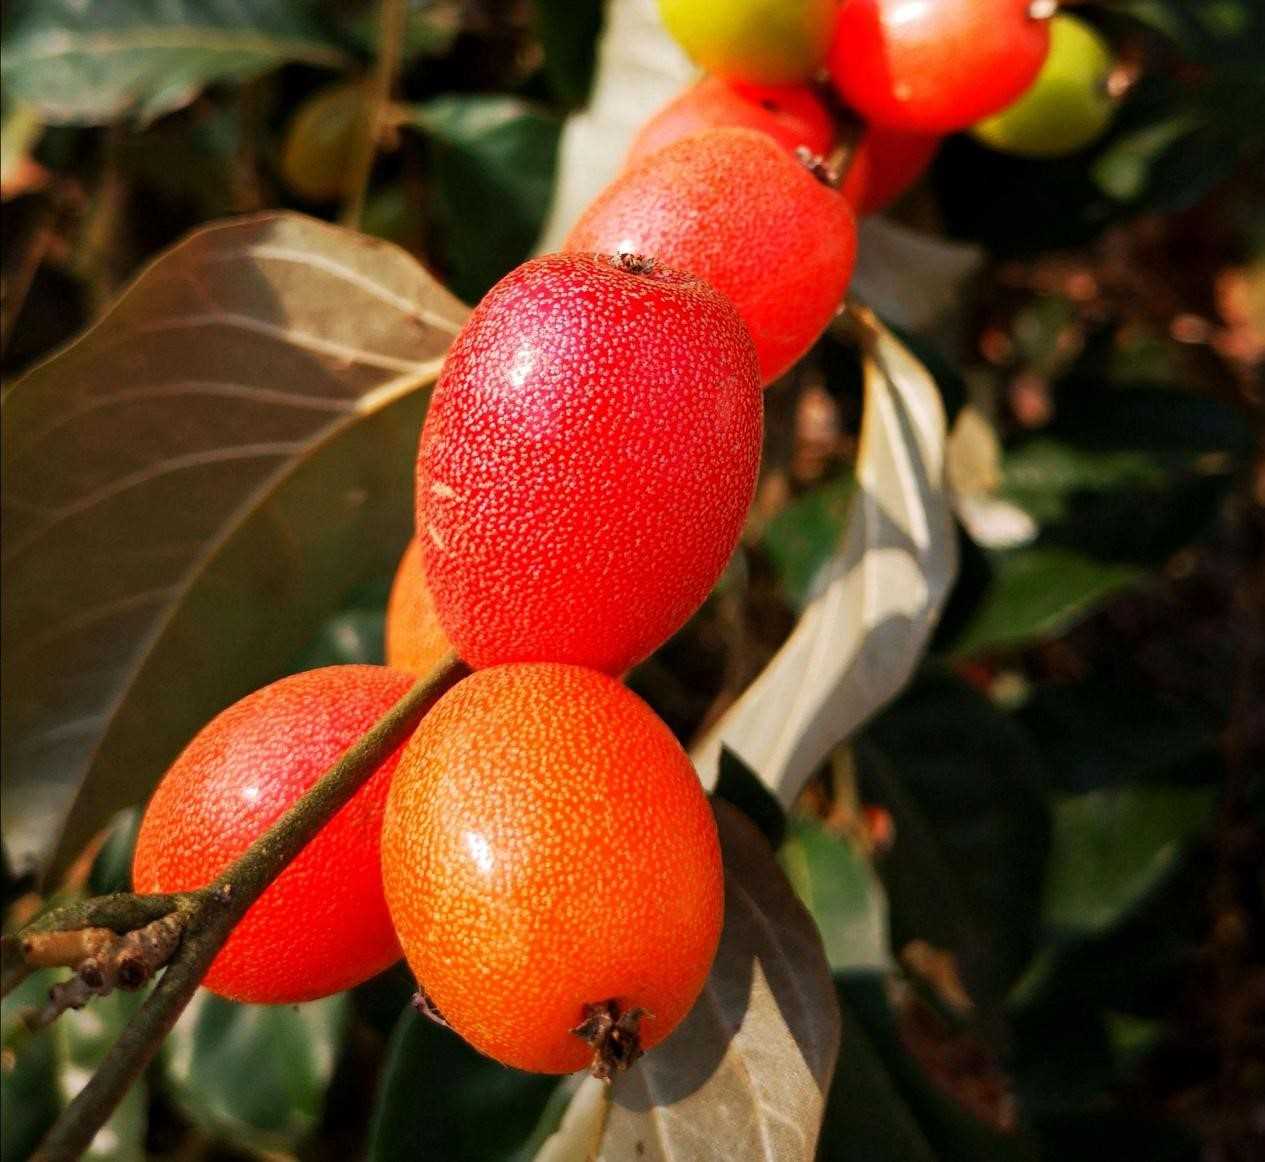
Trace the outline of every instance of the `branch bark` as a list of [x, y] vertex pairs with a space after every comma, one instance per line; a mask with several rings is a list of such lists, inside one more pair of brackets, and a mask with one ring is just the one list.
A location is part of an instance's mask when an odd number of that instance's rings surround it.
[[410, 734], [433, 701], [466, 672], [452, 653], [419, 681], [259, 839], [213, 883], [196, 892], [164, 896], [112, 895], [74, 904], [37, 919], [14, 938], [19, 951], [42, 934], [95, 926], [126, 933], [178, 910], [185, 913], [182, 938], [154, 990], [123, 1031], [90, 1081], [60, 1116], [33, 1157], [41, 1162], [66, 1162], [81, 1156], [134, 1081], [151, 1061], [238, 921], [269, 885]]
[[360, 134], [357, 138], [353, 155], [347, 196], [340, 221], [344, 226], [359, 228], [369, 183], [382, 135], [385, 117], [390, 104], [396, 76], [402, 57], [408, 10], [405, 0], [381, 0], [379, 23], [379, 40], [375, 68], [369, 82]]

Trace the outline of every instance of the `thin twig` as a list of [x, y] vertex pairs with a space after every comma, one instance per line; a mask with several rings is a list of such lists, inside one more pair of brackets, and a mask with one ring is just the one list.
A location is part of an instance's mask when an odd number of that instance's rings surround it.
[[[453, 653], [419, 680], [328, 772], [210, 886], [179, 897], [107, 897], [81, 905], [81, 914], [99, 921], [126, 899], [160, 908], [159, 901], [179, 900], [188, 911], [183, 937], [157, 985], [124, 1030], [95, 1073], [54, 1124], [34, 1157], [42, 1162], [62, 1162], [79, 1157], [154, 1055], [192, 996], [214, 958], [248, 908], [410, 734], [430, 704], [465, 671]], [[51, 915], [43, 919], [44, 931], [56, 920]]]
[[362, 216], [369, 183], [378, 149], [385, 115], [390, 105], [397, 72], [401, 61], [407, 18], [407, 0], [381, 0], [378, 49], [374, 71], [367, 89], [359, 135], [356, 142], [341, 220], [344, 226], [358, 229]]

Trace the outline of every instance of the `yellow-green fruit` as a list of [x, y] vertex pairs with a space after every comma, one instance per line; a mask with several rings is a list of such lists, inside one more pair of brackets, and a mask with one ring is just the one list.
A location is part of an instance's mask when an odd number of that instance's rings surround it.
[[659, 0], [660, 11], [668, 30], [695, 62], [710, 73], [724, 78], [758, 84], [795, 84], [809, 79], [822, 64], [832, 39], [842, 0]]
[[1076, 152], [1097, 139], [1110, 124], [1116, 104], [1109, 94], [1107, 80], [1115, 64], [1109, 46], [1095, 30], [1074, 16], [1060, 13], [1052, 20], [1050, 52], [1037, 78], [1024, 95], [999, 113], [977, 124], [971, 131], [978, 140], [999, 151], [1032, 158], [1058, 157]]
[[304, 199], [316, 202], [336, 200], [343, 195], [357, 138], [365, 112], [365, 96], [363, 87], [355, 82], [335, 84], [319, 90], [302, 104], [291, 119], [286, 134], [280, 163], [281, 175], [287, 187]]

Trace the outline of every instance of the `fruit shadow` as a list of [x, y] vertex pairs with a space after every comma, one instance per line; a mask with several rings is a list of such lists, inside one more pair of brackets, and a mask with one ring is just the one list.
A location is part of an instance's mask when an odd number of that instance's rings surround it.
[[681, 1119], [692, 1118], [692, 1103], [728, 1102], [736, 1119], [764, 1117], [757, 1109], [745, 1110], [741, 1106], [784, 1108], [795, 1103], [804, 1083], [815, 1084], [824, 1101], [838, 1052], [841, 1019], [829, 969], [815, 925], [793, 892], [763, 836], [739, 811], [720, 800], [714, 803], [725, 866], [725, 923], [719, 948], [704, 992], [674, 1034], [614, 1082], [610, 1129], [615, 1130], [622, 1114], [641, 1115], [656, 1107], [683, 1105]]

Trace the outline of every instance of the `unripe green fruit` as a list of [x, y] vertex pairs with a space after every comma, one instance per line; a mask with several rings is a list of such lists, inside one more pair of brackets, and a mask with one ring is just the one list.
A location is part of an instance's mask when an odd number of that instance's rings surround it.
[[1057, 157], [1073, 153], [1092, 143], [1104, 132], [1114, 115], [1115, 103], [1106, 85], [1114, 64], [1110, 49], [1098, 32], [1074, 16], [1059, 13], [1051, 23], [1051, 50], [1035, 82], [1015, 103], [973, 127], [972, 134], [983, 143], [999, 151], [1032, 158]]
[[281, 176], [287, 187], [302, 198], [315, 202], [334, 201], [343, 196], [350, 171], [355, 142], [365, 113], [365, 96], [362, 84], [341, 82], [320, 90], [298, 107], [287, 128], [280, 161]]
[[809, 79], [822, 62], [830, 45], [842, 0], [658, 0], [661, 13], [668, 30], [695, 62], [707, 71], [725, 79], [761, 84], [795, 84]]

